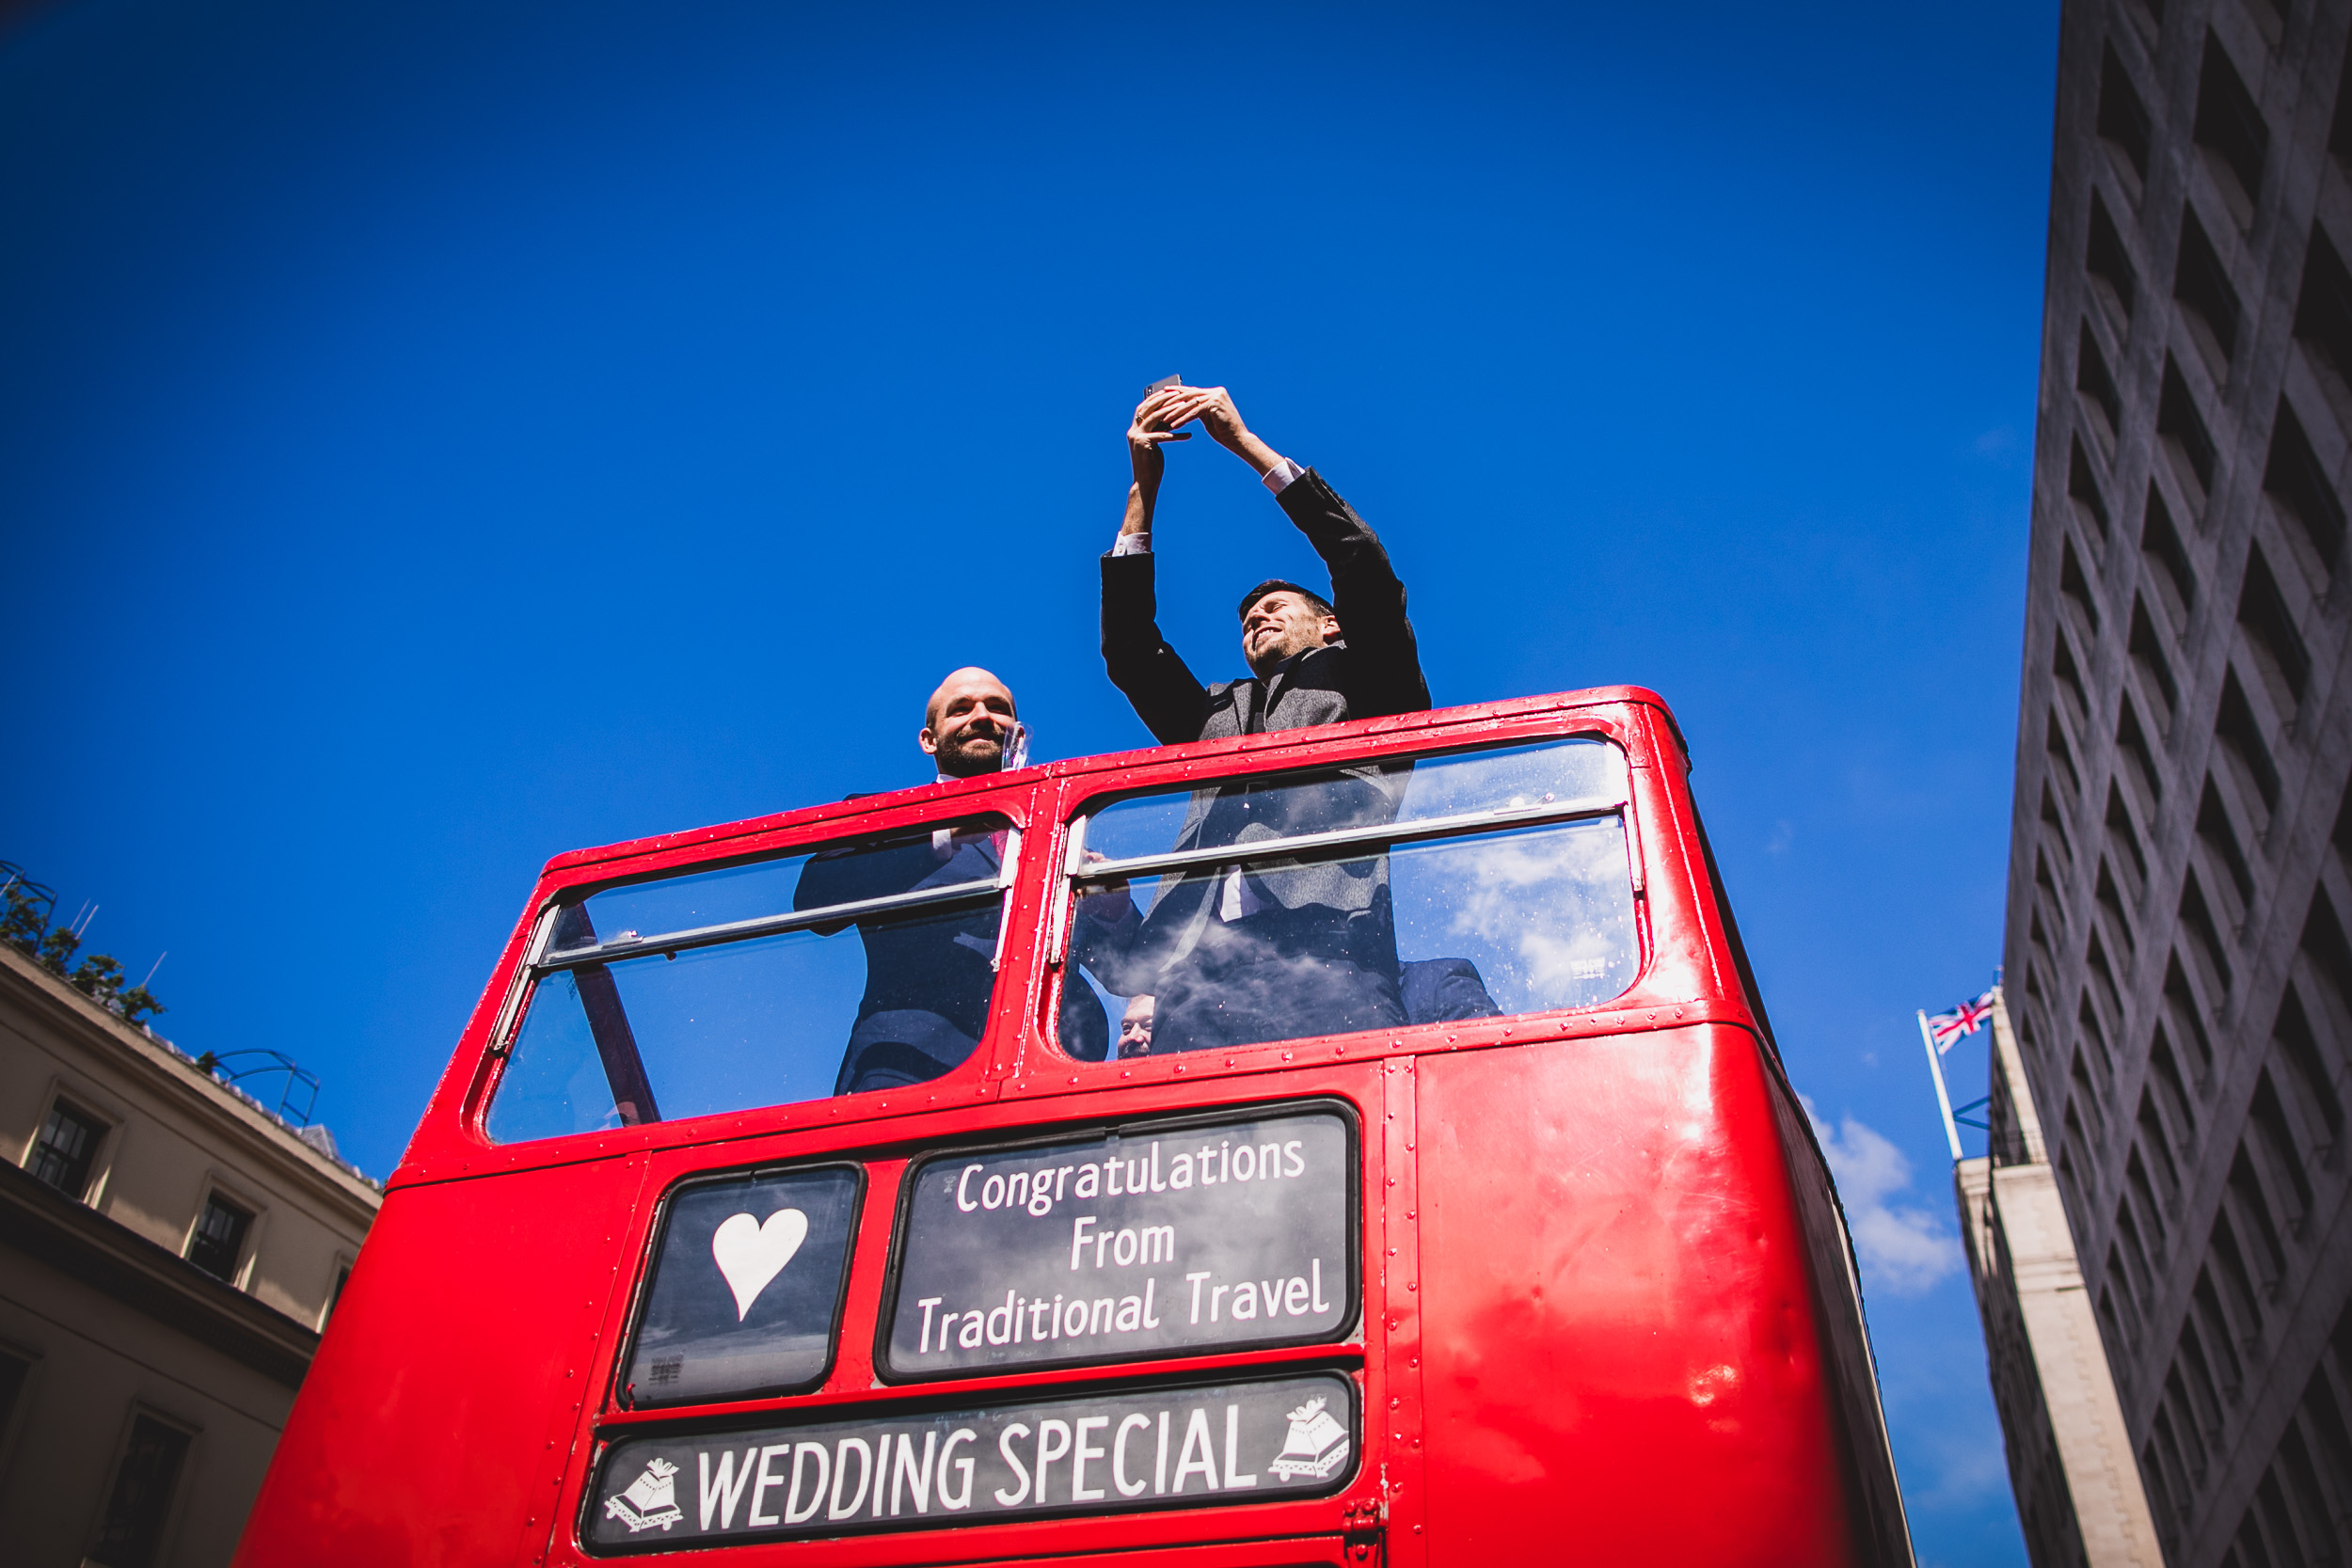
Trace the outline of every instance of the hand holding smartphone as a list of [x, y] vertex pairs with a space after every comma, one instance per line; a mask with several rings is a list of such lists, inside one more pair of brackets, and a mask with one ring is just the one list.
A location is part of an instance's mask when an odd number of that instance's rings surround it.
[[[1145, 388], [1144, 397], [1146, 402], [1164, 391], [1183, 385], [1182, 374], [1172, 374], [1152, 383]], [[1169, 429], [1164, 420], [1155, 417], [1142, 426], [1148, 431], [1164, 432]]]

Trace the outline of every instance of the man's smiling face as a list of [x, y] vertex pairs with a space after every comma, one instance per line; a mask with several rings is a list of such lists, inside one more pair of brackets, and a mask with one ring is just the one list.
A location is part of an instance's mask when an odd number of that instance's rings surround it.
[[1254, 673], [1262, 676], [1295, 654], [1337, 641], [1341, 635], [1338, 620], [1297, 593], [1279, 589], [1261, 596], [1243, 617], [1243, 650], [1246, 660]]
[[932, 754], [941, 772], [961, 778], [999, 771], [1015, 722], [1015, 704], [1009, 689], [991, 673], [975, 667], [954, 671], [931, 696], [917, 741], [926, 752]]

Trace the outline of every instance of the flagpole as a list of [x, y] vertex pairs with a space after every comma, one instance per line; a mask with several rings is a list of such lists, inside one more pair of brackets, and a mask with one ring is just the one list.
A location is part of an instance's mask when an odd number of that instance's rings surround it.
[[1938, 1104], [1953, 1160], [1957, 1164], [1964, 1157], [1940, 1062], [1925, 1013], [1921, 1008], [1916, 1015], [1933, 1082]]

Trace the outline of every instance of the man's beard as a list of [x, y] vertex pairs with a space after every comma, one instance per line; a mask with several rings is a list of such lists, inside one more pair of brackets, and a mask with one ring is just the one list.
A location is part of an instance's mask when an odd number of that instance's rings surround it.
[[1273, 639], [1263, 652], [1253, 654], [1246, 641], [1245, 647], [1245, 661], [1256, 675], [1263, 676], [1285, 660], [1315, 644], [1286, 631]]
[[970, 777], [1000, 770], [1003, 761], [1005, 736], [976, 736], [943, 748], [937, 756], [940, 770], [956, 777]]

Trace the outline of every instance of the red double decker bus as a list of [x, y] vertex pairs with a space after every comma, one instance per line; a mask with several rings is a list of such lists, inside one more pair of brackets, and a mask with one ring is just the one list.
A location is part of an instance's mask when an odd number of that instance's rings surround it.
[[295, 1407], [240, 1548], [244, 1565], [573, 1564], [639, 1555], [738, 1568], [1013, 1561], [1274, 1565], [1591, 1560], [1691, 1565], [1911, 1562], [1846, 1230], [1824, 1163], [1785, 1074], [1690, 793], [1680, 732], [1654, 694], [1612, 688], [1058, 763], [559, 856], [544, 869], [398, 1172]]

